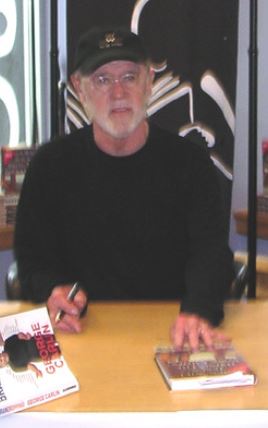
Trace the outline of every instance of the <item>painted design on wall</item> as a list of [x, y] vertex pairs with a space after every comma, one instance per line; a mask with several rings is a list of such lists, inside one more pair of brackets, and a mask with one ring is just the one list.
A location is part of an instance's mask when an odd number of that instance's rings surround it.
[[[170, 103], [183, 97], [188, 96], [189, 122], [179, 127], [178, 134], [182, 136], [186, 136], [194, 130], [201, 134], [206, 142], [208, 147], [211, 148], [215, 145], [215, 131], [202, 121], [198, 120], [198, 114], [195, 113], [194, 107], [194, 103], [195, 94], [191, 82], [181, 82], [179, 76], [174, 76], [172, 72], [166, 72], [160, 77], [156, 77], [153, 88], [153, 92], [148, 109], [148, 115], [150, 116]], [[200, 78], [200, 88], [218, 105], [227, 124], [234, 135], [235, 125], [235, 115], [231, 104], [226, 93], [223, 85], [213, 71], [208, 69], [203, 74]], [[133, 13], [131, 23], [131, 29], [134, 33], [139, 34], [139, 24], [144, 8], [151, 0], [137, 0]], [[218, 157], [215, 154], [210, 156], [218, 169], [224, 174], [227, 179], [232, 180], [232, 170]], [[168, 59], [165, 59], [162, 64], [154, 64], [155, 75], [167, 69]]]
[[15, 147], [21, 144], [25, 144], [29, 146], [33, 143], [32, 136], [33, 123], [32, 80], [32, 61], [31, 44], [33, 35], [31, 31], [31, 2], [18, 0], [0, 0], [0, 122], [1, 126], [0, 141], [0, 146], [6, 146]]
[[16, 145], [19, 143], [20, 125], [18, 104], [16, 91], [13, 86], [13, 83], [8, 80], [16, 71], [9, 67], [9, 73], [4, 70], [8, 68], [8, 61], [7, 59], [13, 51], [16, 39], [17, 25], [17, 12], [15, 0], [11, 0], [8, 2], [0, 1], [0, 15], [2, 18], [2, 25], [0, 25], [0, 60], [0, 72], [5, 75], [0, 75], [0, 101], [4, 108], [2, 112], [0, 104], [0, 118], [3, 118], [3, 124], [6, 118], [8, 119], [8, 125], [7, 129], [2, 130], [0, 140], [0, 145]]

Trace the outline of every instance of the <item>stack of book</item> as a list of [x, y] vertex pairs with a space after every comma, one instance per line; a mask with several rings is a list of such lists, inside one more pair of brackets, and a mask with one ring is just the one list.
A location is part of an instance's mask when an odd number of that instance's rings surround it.
[[0, 209], [0, 226], [11, 225], [15, 224], [16, 210], [17, 204], [19, 199], [19, 195], [24, 177], [26, 171], [29, 163], [36, 150], [36, 146], [28, 147], [24, 145], [22, 145], [15, 147], [11, 147], [5, 146], [1, 147], [1, 178]]
[[268, 213], [268, 194], [257, 195], [257, 208], [258, 212], [263, 212]]
[[4, 194], [0, 194], [0, 226], [11, 225], [15, 224], [16, 210], [18, 202], [19, 196], [19, 194], [6, 194], [2, 193]]

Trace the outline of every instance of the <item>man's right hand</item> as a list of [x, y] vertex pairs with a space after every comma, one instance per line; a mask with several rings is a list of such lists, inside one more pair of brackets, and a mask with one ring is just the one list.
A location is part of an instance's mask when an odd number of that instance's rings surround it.
[[[80, 314], [85, 308], [87, 304], [87, 297], [85, 292], [80, 289], [76, 295], [73, 301], [68, 300], [68, 295], [72, 287], [72, 284], [66, 284], [57, 286], [53, 289], [51, 294], [47, 301], [47, 305], [49, 313], [53, 326], [63, 331], [70, 332], [79, 332], [82, 330], [82, 326], [80, 318]], [[58, 322], [55, 321], [57, 315], [59, 311], [64, 311], [64, 314]]]

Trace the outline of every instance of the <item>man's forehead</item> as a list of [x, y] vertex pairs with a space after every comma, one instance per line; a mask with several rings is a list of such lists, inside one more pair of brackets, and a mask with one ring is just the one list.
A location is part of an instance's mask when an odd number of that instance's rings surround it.
[[129, 71], [133, 70], [134, 71], [139, 70], [142, 66], [143, 65], [135, 62], [123, 60], [116, 60], [107, 63], [101, 66], [94, 71], [93, 75], [105, 73], [120, 72]]

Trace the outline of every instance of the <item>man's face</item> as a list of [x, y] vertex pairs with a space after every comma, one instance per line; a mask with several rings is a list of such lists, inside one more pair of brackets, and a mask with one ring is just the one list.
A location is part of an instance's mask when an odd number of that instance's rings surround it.
[[0, 368], [4, 367], [8, 364], [9, 360], [8, 354], [6, 352], [2, 352], [1, 354], [0, 352]]
[[150, 96], [153, 77], [153, 72], [146, 66], [142, 64], [138, 64], [128, 61], [113, 61], [98, 68], [95, 72], [88, 76], [80, 76], [75, 86], [81, 101], [89, 117], [105, 132], [110, 136], [116, 139], [122, 139], [128, 137], [138, 126], [145, 119], [148, 100]]

